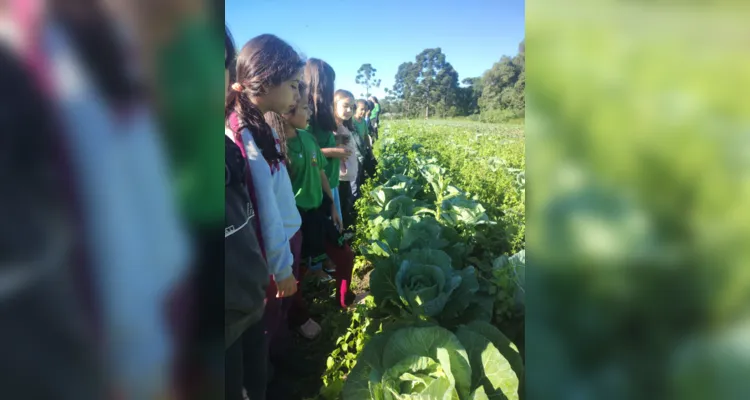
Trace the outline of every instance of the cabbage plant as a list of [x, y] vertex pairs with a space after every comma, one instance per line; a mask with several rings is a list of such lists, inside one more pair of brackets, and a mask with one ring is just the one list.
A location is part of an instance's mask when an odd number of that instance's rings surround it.
[[440, 400], [518, 399], [519, 383], [523, 373], [520, 357], [512, 344], [492, 325], [480, 321], [457, 328], [455, 333], [436, 325], [416, 325], [382, 332], [371, 339], [361, 353], [354, 368], [347, 378], [342, 394], [344, 400], [362, 400], [366, 399], [383, 400], [411, 399]]
[[505, 255], [499, 257], [493, 261], [492, 273], [495, 278], [499, 279], [506, 276], [510, 281], [507, 288], [503, 288], [508, 290], [513, 302], [513, 307], [516, 312], [522, 312], [525, 308], [525, 272], [526, 268], [525, 253], [525, 249], [509, 257]]
[[411, 251], [401, 257], [394, 257], [377, 262], [371, 276], [371, 290], [377, 304], [386, 307], [394, 303], [411, 315], [445, 319], [454, 319], [467, 309], [475, 299], [479, 286], [474, 268], [470, 267], [460, 270], [454, 269], [449, 255], [443, 251], [424, 248]]

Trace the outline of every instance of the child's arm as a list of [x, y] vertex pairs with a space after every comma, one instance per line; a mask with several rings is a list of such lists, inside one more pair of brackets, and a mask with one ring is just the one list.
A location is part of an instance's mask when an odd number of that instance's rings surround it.
[[330, 185], [329, 181], [323, 169], [320, 170], [321, 182], [324, 193], [333, 201], [334, 199]]
[[334, 147], [330, 148], [322, 148], [321, 151], [324, 156], [328, 158], [335, 158], [344, 160], [351, 156], [351, 151], [344, 147]]
[[323, 169], [320, 170], [321, 182], [322, 186], [325, 194], [330, 198], [332, 203], [331, 206], [331, 213], [334, 224], [339, 230], [342, 230], [343, 225], [340, 219], [335, 205], [333, 202], [333, 196], [329, 181]]
[[290, 249], [289, 240], [285, 232], [280, 211], [277, 205], [277, 200], [274, 192], [270, 168], [257, 147], [249, 131], [245, 129], [242, 133], [242, 137], [247, 156], [248, 167], [250, 168], [254, 187], [256, 187], [257, 209], [260, 219], [264, 245], [269, 271], [278, 283], [292, 275], [293, 256]]

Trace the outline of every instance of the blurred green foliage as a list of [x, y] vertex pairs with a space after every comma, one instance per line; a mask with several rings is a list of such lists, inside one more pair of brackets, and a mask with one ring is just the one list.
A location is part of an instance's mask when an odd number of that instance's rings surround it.
[[561, 2], [535, 1], [527, 5], [528, 75], [527, 141], [530, 181], [527, 248], [532, 265], [528, 275], [527, 336], [527, 386], [529, 399], [746, 399], [750, 390], [750, 330], [731, 341], [722, 339], [748, 317], [750, 301], [750, 181], [749, 168], [750, 64], [747, 17], [733, 1], [723, 7], [665, 3], [590, 1]]

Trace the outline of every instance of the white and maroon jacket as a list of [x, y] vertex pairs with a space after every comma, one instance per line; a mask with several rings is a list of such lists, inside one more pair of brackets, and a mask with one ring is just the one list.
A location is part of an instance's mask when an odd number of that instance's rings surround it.
[[277, 282], [292, 275], [293, 258], [289, 241], [299, 230], [301, 226], [301, 218], [296, 204], [289, 174], [283, 161], [270, 166], [263, 157], [253, 138], [252, 134], [247, 128], [239, 129], [236, 114], [231, 114], [230, 119], [231, 129], [225, 129], [225, 135], [234, 141], [240, 148], [246, 158], [252, 179], [262, 235], [262, 243], [269, 270]]
[[46, 79], [50, 92], [54, 97], [61, 125], [61, 139], [67, 152], [86, 243], [86, 252], [100, 308], [106, 355], [116, 384], [125, 391], [124, 398], [151, 398], [164, 392], [173, 360], [173, 341], [169, 334], [166, 307], [172, 291], [184, 277], [189, 261], [188, 243], [175, 206], [164, 153], [156, 131], [153, 119], [145, 105], [136, 103], [128, 110], [116, 110], [109, 106], [93, 84], [88, 80], [63, 31], [51, 23], [43, 32], [42, 41], [50, 73]]

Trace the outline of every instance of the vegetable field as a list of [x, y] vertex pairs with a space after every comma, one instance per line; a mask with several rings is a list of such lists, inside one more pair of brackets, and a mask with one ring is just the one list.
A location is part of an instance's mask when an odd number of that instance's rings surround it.
[[363, 196], [358, 202], [359, 219], [355, 247], [358, 251], [355, 282], [357, 291], [369, 291], [370, 295], [349, 314], [347, 327], [339, 325], [330, 339], [333, 345], [326, 362], [319, 399], [391, 399], [406, 398], [453, 399], [517, 399], [523, 397], [523, 332], [525, 259], [524, 242], [524, 215], [525, 187], [524, 135], [522, 126], [453, 122], [396, 121], [383, 123], [375, 151], [379, 161], [378, 175], [363, 187]]

